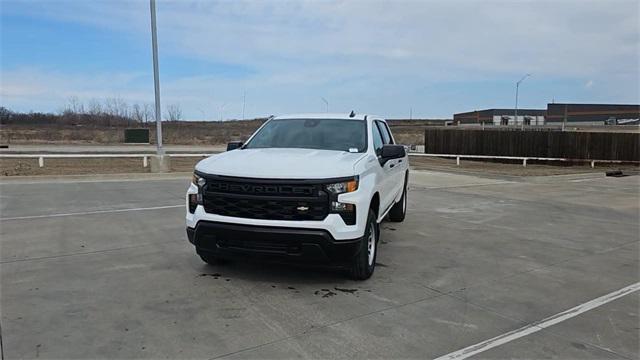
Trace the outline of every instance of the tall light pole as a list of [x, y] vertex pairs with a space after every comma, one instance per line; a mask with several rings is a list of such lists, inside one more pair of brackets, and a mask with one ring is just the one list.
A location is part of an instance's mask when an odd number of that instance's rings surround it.
[[321, 97], [322, 101], [325, 103], [326, 109], [327, 114], [329, 111], [329, 104], [327, 100], [323, 97]]
[[242, 120], [246, 119], [245, 118], [245, 111], [246, 95], [246, 91], [244, 91], [243, 94], [243, 98], [242, 115]]
[[220, 108], [220, 121], [224, 120], [223, 119], [223, 113], [224, 109], [227, 104], [228, 103], [223, 103]]
[[[519, 87], [520, 83], [524, 81], [527, 77], [531, 76], [531, 74], [527, 74], [521, 78], [516, 84], [515, 106], [514, 121], [514, 123], [517, 123], [518, 105], [518, 95]], [[524, 118], [523, 121], [521, 125], [521, 130], [524, 130]]]
[[151, 23], [152, 41], [153, 62], [154, 74], [155, 104], [155, 109], [156, 127], [157, 133], [156, 137], [157, 147], [157, 155], [162, 156], [164, 155], [164, 151], [162, 143], [161, 107], [160, 100], [159, 74], [158, 63], [157, 35], [156, 22], [156, 13], [155, 0], [150, 0]]

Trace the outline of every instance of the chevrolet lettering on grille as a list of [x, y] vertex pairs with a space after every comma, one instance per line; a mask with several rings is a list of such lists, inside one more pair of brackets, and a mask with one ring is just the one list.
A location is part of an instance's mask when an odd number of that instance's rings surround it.
[[307, 187], [284, 185], [273, 185], [251, 184], [238, 184], [217, 182], [213, 182], [208, 185], [208, 190], [216, 192], [233, 193], [265, 194], [268, 195], [292, 195], [309, 196], [313, 195], [314, 189], [313, 187]]

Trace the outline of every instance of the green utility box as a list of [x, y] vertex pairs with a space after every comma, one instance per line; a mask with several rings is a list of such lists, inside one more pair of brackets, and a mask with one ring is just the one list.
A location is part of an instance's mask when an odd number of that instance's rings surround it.
[[125, 129], [124, 136], [124, 143], [145, 144], [149, 144], [150, 141], [149, 130], [148, 128], [131, 128], [129, 129]]

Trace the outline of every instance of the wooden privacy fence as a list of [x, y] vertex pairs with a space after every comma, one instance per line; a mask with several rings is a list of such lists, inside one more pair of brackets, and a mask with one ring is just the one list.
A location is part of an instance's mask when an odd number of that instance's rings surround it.
[[470, 155], [503, 156], [600, 160], [640, 161], [640, 133], [594, 132], [567, 132], [552, 130], [521, 131], [454, 129], [425, 129], [425, 154], [447, 154]]

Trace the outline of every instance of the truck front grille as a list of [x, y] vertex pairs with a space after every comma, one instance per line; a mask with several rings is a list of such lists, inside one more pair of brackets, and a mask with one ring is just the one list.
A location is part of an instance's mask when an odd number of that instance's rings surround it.
[[203, 189], [203, 205], [206, 212], [225, 216], [247, 218], [273, 220], [322, 220], [328, 215], [328, 195], [322, 188], [321, 184], [314, 184], [307, 181], [287, 180], [267, 180], [235, 178], [215, 176], [206, 176], [207, 182]]

